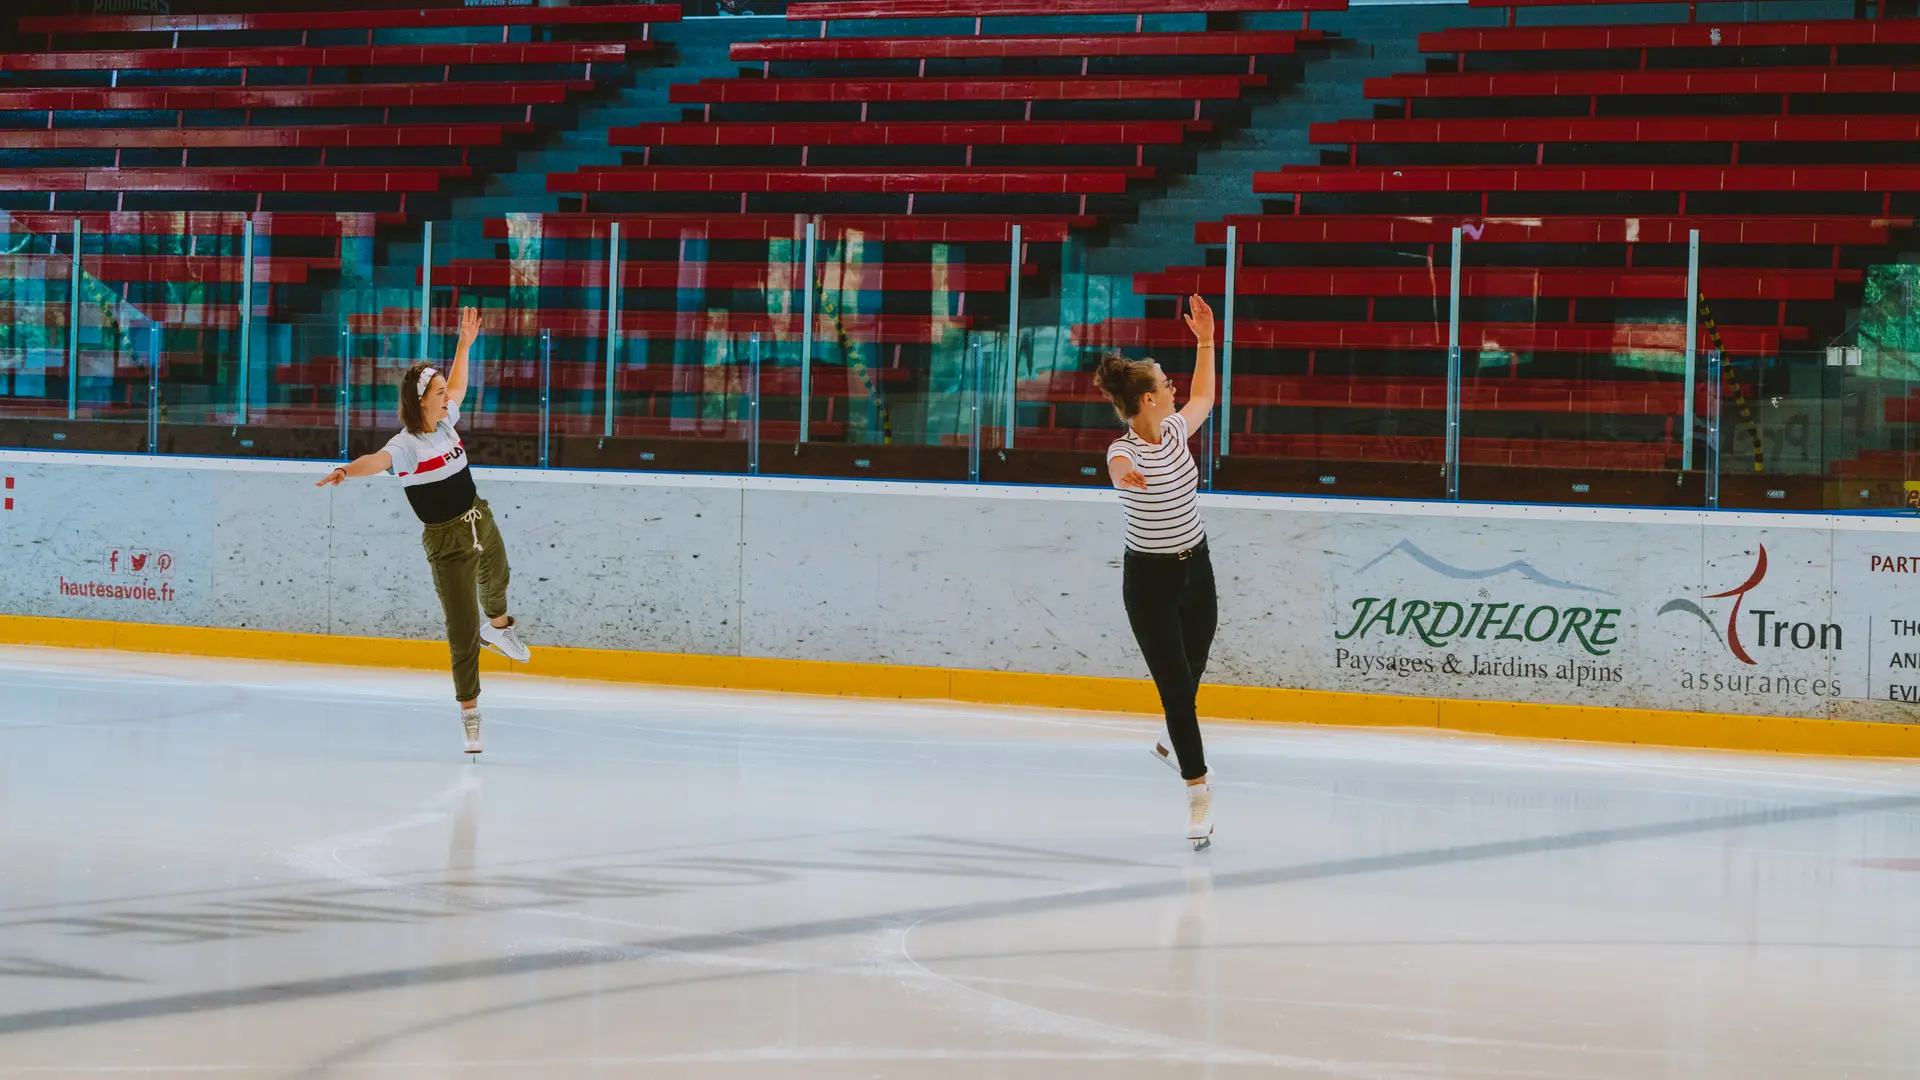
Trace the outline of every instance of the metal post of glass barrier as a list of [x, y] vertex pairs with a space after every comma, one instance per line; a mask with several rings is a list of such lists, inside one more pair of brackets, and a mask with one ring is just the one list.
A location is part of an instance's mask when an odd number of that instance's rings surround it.
[[1696, 401], [1697, 323], [1699, 288], [1699, 230], [1689, 230], [1686, 326], [1681, 450], [1682, 472], [1691, 471], [1693, 463], [1694, 415]]
[[68, 420], [77, 420], [77, 407], [79, 364], [78, 348], [80, 331], [82, 265], [81, 254], [82, 222], [77, 216], [72, 223], [68, 343]]
[[1458, 500], [1460, 496], [1461, 385], [1462, 381], [1461, 308], [1463, 229], [1454, 227], [1451, 238], [1450, 300], [1446, 401], [1444, 467], [1448, 500]]
[[336, 397], [336, 404], [338, 428], [338, 456], [340, 460], [348, 460], [349, 443], [350, 405], [349, 389], [351, 373], [350, 332], [347, 326], [343, 325], [339, 333], [339, 385]]
[[760, 471], [760, 422], [761, 400], [762, 341], [760, 332], [753, 332], [749, 339], [749, 374], [748, 395], [749, 475], [758, 475]]
[[971, 387], [969, 398], [970, 424], [969, 449], [969, 480], [977, 483], [981, 477], [981, 461], [982, 405], [984, 386], [984, 343], [979, 334], [971, 335], [968, 371]]
[[806, 225], [804, 246], [802, 327], [800, 365], [800, 409], [798, 443], [806, 443], [809, 439], [811, 401], [811, 365], [814, 330], [815, 291], [814, 286], [814, 269], [816, 257], [817, 221], [809, 220]]
[[1705, 465], [1706, 504], [1708, 508], [1719, 508], [1720, 477], [1722, 354], [1715, 348], [1707, 353], [1707, 383]]
[[1219, 456], [1223, 458], [1230, 455], [1230, 438], [1235, 316], [1235, 296], [1237, 285], [1237, 226], [1229, 225], [1226, 230], [1225, 275], [1223, 306], [1222, 339], [1219, 356], [1220, 413], [1218, 438]]
[[542, 329], [541, 336], [540, 404], [538, 443], [538, 464], [541, 469], [549, 468], [550, 453], [551, 395], [552, 330]]
[[148, 454], [157, 454], [158, 446], [160, 363], [161, 323], [152, 323], [149, 328], [148, 358], [149, 364], [148, 433]]
[[432, 283], [433, 251], [433, 222], [429, 220], [423, 223], [421, 292], [419, 310], [419, 337], [418, 360], [425, 361], [429, 360], [430, 342], [430, 302]]
[[1015, 430], [1017, 422], [1017, 393], [1020, 317], [1020, 290], [1023, 253], [1022, 225], [1016, 223], [1011, 228], [1009, 298], [1007, 354], [1007, 422], [1003, 437], [1003, 449], [1012, 450], [1015, 445]]
[[608, 267], [605, 372], [605, 395], [603, 437], [611, 437], [614, 433], [617, 359], [620, 330], [621, 300], [620, 296], [622, 255], [621, 248], [621, 227], [619, 221], [613, 221], [610, 228]]
[[250, 356], [254, 279], [255, 224], [250, 215], [243, 223], [242, 254], [242, 268], [238, 362], [239, 367], [237, 383], [238, 393], [237, 421], [241, 426], [248, 423], [250, 397]]

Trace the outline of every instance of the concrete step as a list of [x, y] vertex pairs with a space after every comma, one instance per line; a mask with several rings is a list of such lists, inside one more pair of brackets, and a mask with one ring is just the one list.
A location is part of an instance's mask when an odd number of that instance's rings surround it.
[[464, 197], [454, 203], [455, 215], [465, 219], [484, 219], [512, 213], [552, 213], [558, 210], [558, 196], [538, 198], [522, 196], [490, 196]]
[[584, 164], [598, 164], [617, 160], [622, 149], [606, 145], [604, 133], [598, 133], [602, 138], [599, 146], [582, 149], [562, 148], [524, 151], [518, 154], [516, 172], [563, 172], [572, 171]]
[[548, 178], [545, 170], [499, 174], [488, 177], [483, 186], [484, 194], [490, 196], [515, 196], [544, 197], [548, 192], [547, 186]]

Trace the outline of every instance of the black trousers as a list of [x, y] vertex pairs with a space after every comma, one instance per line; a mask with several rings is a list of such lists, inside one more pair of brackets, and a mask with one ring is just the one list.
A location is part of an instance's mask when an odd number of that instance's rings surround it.
[[1183, 777], [1190, 780], [1206, 776], [1207, 770], [1196, 710], [1196, 691], [1206, 666], [1217, 623], [1216, 581], [1204, 540], [1186, 559], [1144, 556], [1129, 550], [1124, 559], [1123, 598], [1129, 620], [1163, 704], [1169, 737]]

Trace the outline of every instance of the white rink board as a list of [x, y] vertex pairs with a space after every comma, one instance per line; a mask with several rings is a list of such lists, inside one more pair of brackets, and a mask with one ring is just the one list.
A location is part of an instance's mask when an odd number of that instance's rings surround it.
[[[1920, 533], [1911, 519], [1355, 502], [1210, 495], [1202, 500], [1221, 592], [1221, 624], [1208, 680], [1241, 685], [1752, 714], [1908, 721], [1919, 711], [1920, 619]], [[1144, 678], [1120, 602], [1119, 504], [1104, 491], [791, 479], [479, 470], [476, 475], [510, 549], [513, 601], [536, 644]], [[0, 452], [15, 509], [0, 513], [0, 611], [17, 614], [394, 637], [437, 638], [441, 623], [412, 518], [397, 485], [380, 477], [333, 491], [312, 486], [327, 465]]]

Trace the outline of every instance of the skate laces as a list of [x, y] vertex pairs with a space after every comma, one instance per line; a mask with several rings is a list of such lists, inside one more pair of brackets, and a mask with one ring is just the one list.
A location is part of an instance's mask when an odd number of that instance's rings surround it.
[[482, 719], [480, 713], [476, 710], [463, 711], [462, 718], [463, 726], [467, 739], [471, 741], [477, 741], [479, 737]]
[[1210, 783], [1189, 786], [1189, 798], [1190, 826], [1196, 826], [1206, 823], [1210, 817]]
[[477, 523], [484, 514], [478, 506], [472, 508], [457, 519], [469, 524], [473, 542], [473, 548], [477, 551], [485, 550], [477, 536]]

